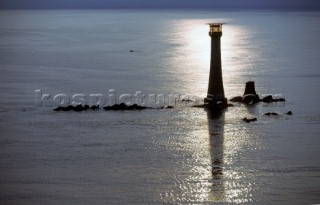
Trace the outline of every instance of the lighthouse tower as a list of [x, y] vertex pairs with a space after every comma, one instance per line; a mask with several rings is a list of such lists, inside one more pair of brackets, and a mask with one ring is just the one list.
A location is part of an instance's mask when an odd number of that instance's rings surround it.
[[209, 80], [207, 96], [205, 99], [205, 103], [209, 104], [209, 107], [214, 108], [217, 106], [222, 107], [226, 107], [227, 105], [227, 99], [225, 98], [224, 91], [222, 74], [221, 53], [221, 39], [220, 41], [222, 34], [222, 23], [211, 23], [209, 24], [210, 28], [209, 35], [211, 38], [211, 54], [210, 69]]

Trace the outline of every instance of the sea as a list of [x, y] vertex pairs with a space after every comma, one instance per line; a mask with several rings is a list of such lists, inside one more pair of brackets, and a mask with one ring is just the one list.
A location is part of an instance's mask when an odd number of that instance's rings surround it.
[[[320, 85], [320, 11], [226, 10], [1, 10], [0, 15], [0, 205], [40, 204], [199, 204], [320, 204]], [[207, 94], [210, 65], [210, 40], [208, 23], [223, 23], [221, 41], [222, 67], [225, 95], [228, 99], [243, 95], [246, 81], [254, 81], [257, 93], [260, 97], [268, 95], [285, 98], [285, 102], [261, 103], [250, 105], [235, 103], [218, 115], [192, 105], [201, 105]], [[117, 111], [96, 110], [59, 112], [53, 110], [56, 106], [80, 102], [91, 104], [134, 103], [138, 95], [146, 96], [145, 105], [156, 109]], [[250, 123], [243, 121], [245, 117], [258, 119]], [[267, 111], [280, 114], [275, 116], [266, 116]]]

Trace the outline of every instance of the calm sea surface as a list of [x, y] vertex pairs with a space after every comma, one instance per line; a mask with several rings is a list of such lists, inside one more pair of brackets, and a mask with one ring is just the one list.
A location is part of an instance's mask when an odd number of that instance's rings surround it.
[[[141, 11], [103, 10], [67, 11], [0, 11], [0, 204], [198, 204], [224, 203], [295, 204], [305, 204], [320, 203], [320, 57], [320, 12], [224, 11], [165, 11], [147, 10]], [[41, 89], [44, 94], [92, 94], [101, 93], [108, 97], [110, 89], [115, 89], [118, 94], [135, 94], [137, 90], [147, 94], [189, 94], [201, 100], [206, 96], [210, 61], [210, 40], [207, 22], [224, 22], [222, 40], [222, 58], [225, 93], [228, 98], [243, 94], [245, 81], [254, 80], [258, 94], [282, 94], [287, 99], [285, 104], [245, 106], [239, 105], [229, 108], [219, 117], [214, 117], [201, 108], [191, 108], [188, 103], [177, 103], [174, 109], [167, 109], [136, 111], [118, 111], [54, 112], [52, 107], [35, 107], [35, 90]], [[245, 117], [256, 117], [259, 121], [249, 124], [241, 121]], [[281, 115], [270, 117], [264, 116], [264, 112], [276, 112]], [[282, 114], [290, 110], [293, 116]]]

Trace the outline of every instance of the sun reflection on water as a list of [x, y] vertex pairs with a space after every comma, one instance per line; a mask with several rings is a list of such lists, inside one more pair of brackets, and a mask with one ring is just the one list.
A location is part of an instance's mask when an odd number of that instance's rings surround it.
[[[213, 116], [205, 111], [201, 110], [184, 110], [185, 114], [177, 124], [184, 129], [173, 133], [178, 138], [166, 143], [175, 158], [175, 185], [180, 191], [173, 189], [161, 194], [161, 198], [165, 202], [191, 203], [206, 202], [238, 203], [237, 204], [252, 202], [253, 195], [259, 188], [253, 183], [254, 179], [253, 170], [248, 170], [246, 166], [241, 163], [242, 156], [252, 149], [261, 147], [259, 138], [254, 129], [246, 127], [239, 118], [239, 114], [247, 114], [248, 110], [244, 107], [240, 107], [229, 110], [218, 117]], [[175, 31], [169, 40], [177, 45], [174, 50], [175, 56], [171, 58], [172, 72], [179, 73], [178, 80], [181, 86], [180, 90], [202, 97], [207, 91], [210, 63], [210, 38], [208, 34], [209, 26], [205, 23], [214, 22], [206, 19], [173, 22]], [[227, 24], [223, 26], [222, 47], [222, 66], [226, 97], [242, 94], [243, 90], [239, 91], [239, 84], [243, 84], [243, 75], [250, 75], [247, 68], [258, 55], [251, 53], [248, 35], [249, 31], [238, 25]]]

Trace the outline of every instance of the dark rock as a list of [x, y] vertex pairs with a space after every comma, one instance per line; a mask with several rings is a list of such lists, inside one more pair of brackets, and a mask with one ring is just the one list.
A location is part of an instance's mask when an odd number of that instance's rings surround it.
[[134, 105], [129, 106], [128, 105], [129, 109], [137, 110], [141, 110], [147, 108], [145, 106], [141, 106], [137, 104], [132, 104]]
[[255, 121], [257, 121], [257, 118], [249, 118], [245, 117], [244, 119], [243, 117], [243, 121], [247, 122], [248, 123]]
[[276, 99], [278, 98], [275, 99], [271, 96], [273, 95], [269, 95], [261, 99], [261, 101], [266, 103], [277, 102], [285, 102], [285, 98], [280, 98]]
[[60, 106], [52, 110], [57, 111], [69, 111], [73, 109], [73, 106], [69, 105], [70, 106], [64, 107]]
[[93, 110], [95, 110], [99, 109], [99, 105], [95, 105], [91, 106], [92, 111]]
[[63, 107], [59, 107], [61, 106], [58, 107], [52, 110], [57, 111], [62, 111], [63, 109]]
[[274, 116], [280, 115], [278, 113], [270, 112], [263, 114], [267, 116], [273, 115]]
[[193, 102], [193, 100], [187, 99], [183, 99], [179, 101], [183, 102]]
[[285, 102], [285, 99], [284, 98], [281, 98], [277, 99], [273, 99], [272, 102]]
[[170, 109], [175, 108], [172, 106], [168, 106], [165, 108]]
[[269, 103], [273, 102], [274, 99], [273, 99], [272, 95], [269, 95], [261, 99], [263, 101], [261, 102]]
[[74, 110], [74, 107], [71, 105], [68, 106], [63, 108], [63, 111], [67, 111]]
[[137, 105], [138, 104], [128, 105], [124, 104], [126, 103], [123, 103], [119, 104], [115, 104], [111, 106], [107, 106], [102, 108], [105, 110], [140, 110], [145, 109], [148, 107]]
[[73, 107], [73, 110], [77, 112], [85, 110], [84, 109], [84, 105], [83, 107], [80, 103], [80, 105], [75, 105], [77, 106]]
[[88, 105], [82, 106], [81, 104], [79, 105], [74, 106], [70, 105], [66, 107], [64, 107], [60, 106], [54, 109], [54, 111], [81, 111], [89, 109], [89, 106]]
[[230, 101], [235, 102], [243, 102], [242, 99], [242, 97], [241, 96], [238, 96], [231, 98]]
[[190, 107], [199, 108], [207, 108], [208, 106], [208, 104], [200, 104], [198, 105], [194, 105]]
[[293, 114], [292, 111], [288, 111], [287, 114], [288, 115], [292, 115]]

